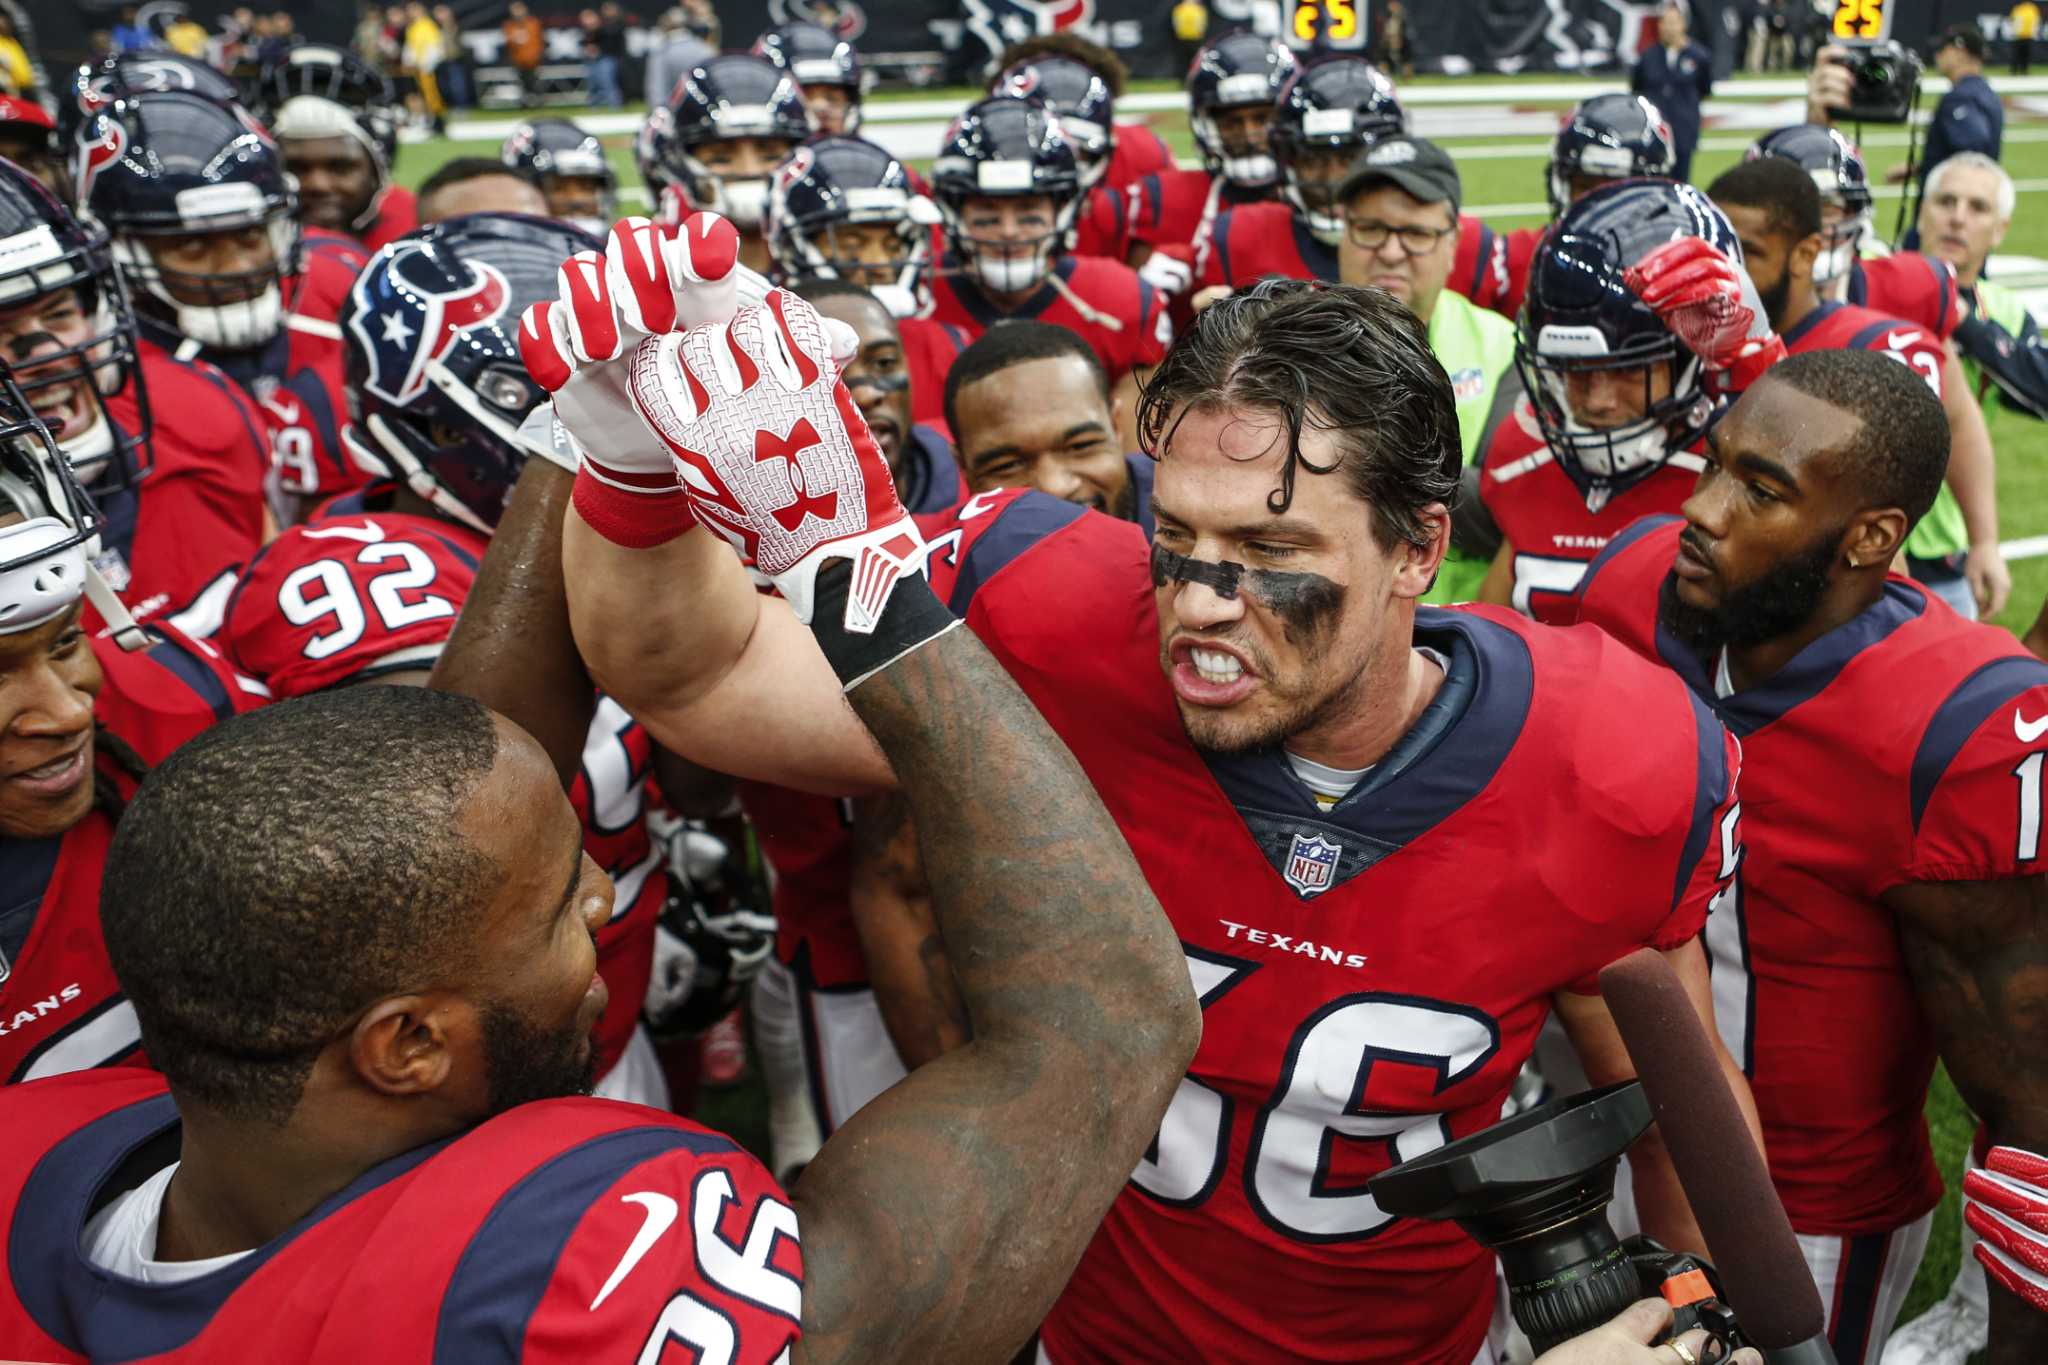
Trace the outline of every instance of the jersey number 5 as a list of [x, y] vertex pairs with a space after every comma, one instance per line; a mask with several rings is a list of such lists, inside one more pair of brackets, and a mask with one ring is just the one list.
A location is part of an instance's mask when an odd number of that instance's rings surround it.
[[[1322, 1243], [1362, 1240], [1391, 1223], [1362, 1182], [1342, 1187], [1333, 1180], [1332, 1166], [1341, 1149], [1367, 1143], [1383, 1148], [1388, 1166], [1442, 1147], [1450, 1136], [1443, 1114], [1375, 1111], [1366, 1106], [1375, 1067], [1383, 1063], [1432, 1070], [1437, 1094], [1478, 1073], [1500, 1048], [1496, 1021], [1476, 1009], [1407, 995], [1361, 991], [1320, 1005], [1298, 1026], [1284, 1051], [1278, 1083], [1255, 1118], [1243, 1162], [1247, 1201], [1269, 1227], [1295, 1241]], [[1233, 1099], [1191, 1077], [1184, 1078], [1164, 1118], [1156, 1142], [1132, 1176], [1133, 1183], [1158, 1201], [1185, 1208], [1201, 1205], [1219, 1188], [1229, 1158]], [[1204, 1011], [1262, 965], [1184, 947], [1194, 987]]]
[[[334, 629], [311, 637], [301, 651], [308, 659], [322, 660], [360, 641], [368, 624], [365, 604], [347, 567], [337, 559], [323, 559], [304, 565], [287, 576], [279, 590], [279, 608], [293, 626], [311, 626], [333, 616]], [[403, 594], [429, 588], [437, 574], [437, 566], [422, 548], [403, 541], [383, 541], [366, 546], [355, 555], [356, 564], [368, 566], [398, 560], [396, 566], [375, 575], [366, 583], [369, 602], [385, 628], [393, 633], [423, 621], [454, 616], [456, 607], [449, 599], [431, 592], [409, 602]]]

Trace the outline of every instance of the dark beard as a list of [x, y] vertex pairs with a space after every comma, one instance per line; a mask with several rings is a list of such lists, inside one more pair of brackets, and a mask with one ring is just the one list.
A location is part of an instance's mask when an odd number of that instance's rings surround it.
[[1792, 279], [1790, 264], [1782, 269], [1778, 279], [1769, 290], [1759, 288], [1758, 293], [1764, 308], [1766, 317], [1774, 330], [1782, 331], [1782, 321], [1787, 306]]
[[575, 1033], [556, 1034], [534, 1028], [521, 1014], [493, 1002], [482, 1010], [483, 1036], [490, 1113], [494, 1115], [531, 1101], [589, 1094], [594, 1086], [596, 1059], [594, 1045], [586, 1052], [583, 1047], [588, 1036]]
[[1704, 662], [1710, 662], [1725, 648], [1750, 648], [1797, 630], [1813, 617], [1829, 584], [1828, 569], [1836, 556], [1842, 528], [1818, 538], [1810, 548], [1781, 562], [1756, 582], [1727, 593], [1718, 608], [1698, 609], [1677, 596], [1677, 576], [1668, 574], [1659, 590], [1658, 621]]

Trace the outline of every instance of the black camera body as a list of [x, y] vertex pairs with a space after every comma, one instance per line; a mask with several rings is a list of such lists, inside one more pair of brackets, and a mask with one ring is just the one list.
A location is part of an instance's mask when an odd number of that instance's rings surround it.
[[1851, 53], [1846, 65], [1850, 73], [1852, 86], [1849, 105], [1829, 110], [1838, 118], [1859, 123], [1906, 123], [1915, 105], [1923, 64], [1918, 54], [1901, 42], [1886, 39], [1870, 42], [1851, 42], [1842, 44]]
[[1642, 1297], [1663, 1297], [1675, 1307], [1672, 1335], [1703, 1327], [1723, 1346], [1722, 1358], [1747, 1342], [1708, 1264], [1688, 1254], [1670, 1252], [1646, 1237], [1620, 1242], [1605, 1216], [1620, 1158], [1650, 1124], [1650, 1107], [1638, 1081], [1627, 1081], [1546, 1104], [1370, 1178], [1371, 1195], [1384, 1211], [1400, 1216], [1453, 1221], [1500, 1257], [1515, 1318], [1539, 1353], [1604, 1323]]

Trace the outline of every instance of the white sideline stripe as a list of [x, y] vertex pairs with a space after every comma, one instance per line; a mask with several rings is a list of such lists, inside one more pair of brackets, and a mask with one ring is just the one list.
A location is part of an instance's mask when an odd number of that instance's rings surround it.
[[2035, 536], [2016, 539], [2002, 543], [2000, 548], [2003, 555], [2008, 561], [2019, 560], [2048, 556], [2048, 536]]

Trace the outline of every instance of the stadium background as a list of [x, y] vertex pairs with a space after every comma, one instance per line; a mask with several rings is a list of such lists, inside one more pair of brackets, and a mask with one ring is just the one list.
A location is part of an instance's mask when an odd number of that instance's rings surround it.
[[[1562, 112], [1587, 95], [1624, 87], [1614, 45], [1628, 24], [1654, 23], [1656, 4], [1617, 0], [1477, 0], [1468, 4], [1409, 4], [1420, 75], [1399, 84], [1415, 131], [1449, 147], [1461, 167], [1467, 209], [1497, 228], [1541, 223], [1548, 217], [1544, 190], [1548, 143]], [[1171, 0], [873, 0], [859, 44], [866, 53], [921, 53], [938, 60], [897, 68], [923, 79], [954, 82], [986, 59], [986, 42], [1078, 23], [1115, 46], [1137, 74], [1118, 115], [1150, 124], [1185, 161], [1198, 156], [1188, 130], [1167, 24]], [[2011, 230], [1987, 274], [2026, 293], [2037, 316], [2048, 320], [2048, 76], [2013, 78], [1999, 69], [2005, 18], [1976, 0], [1930, 0], [1917, 6], [1896, 5], [1895, 35], [1911, 40], [1955, 21], [1979, 24], [1994, 43], [1992, 75], [2008, 109], [2003, 159], [2020, 192]], [[2048, 427], [2002, 408], [1987, 413], [1998, 461], [2000, 523], [2016, 586], [1999, 624], [2024, 633], [2048, 593]], [[1789, 75], [1725, 77], [1706, 107], [1706, 127], [1694, 167], [1695, 183], [1707, 184], [1762, 132], [1803, 118], [1803, 79]], [[1974, 1124], [1942, 1073], [1927, 1102], [1936, 1150], [1950, 1185], [1902, 1323], [1941, 1297], [1955, 1271], [1958, 1210], [1953, 1190]], [[920, 166], [928, 162], [950, 117], [979, 92], [947, 83], [871, 94], [862, 131]], [[518, 120], [516, 109], [482, 109], [456, 114], [443, 138], [408, 132], [397, 163], [398, 179], [415, 186], [450, 157], [492, 154]], [[552, 107], [603, 137], [619, 176], [622, 212], [645, 206], [631, 145], [644, 105], [617, 110]], [[697, 1116], [766, 1155], [765, 1097], [752, 1066], [741, 1087], [701, 1093]], [[83, 50], [87, 30], [110, 22], [100, 8], [53, 7], [34, 16], [45, 55], [59, 63]], [[772, 19], [802, 14], [805, 0], [718, 0], [728, 45], [742, 45]], [[305, 37], [347, 43], [354, 20], [353, 5], [289, 6]], [[1907, 153], [1907, 128], [1854, 129], [1875, 182]], [[457, 1], [459, 14], [490, 13], [493, 22], [470, 42], [481, 65], [497, 58], [474, 44], [494, 38], [500, 0]], [[1901, 190], [1876, 186], [1878, 234], [1893, 238]], [[1694, 0], [1696, 34], [1712, 39], [1720, 0]], [[1254, 0], [1211, 0], [1213, 33]], [[1920, 95], [1923, 118], [1946, 85], [1931, 74]], [[187, 7], [203, 24], [232, 6], [201, 1]], [[624, 0], [626, 10], [648, 16], [666, 7], [666, 0]], [[573, 9], [535, 2], [544, 18], [568, 18]], [[1464, 54], [1479, 54], [1479, 70], [1465, 70]]]

